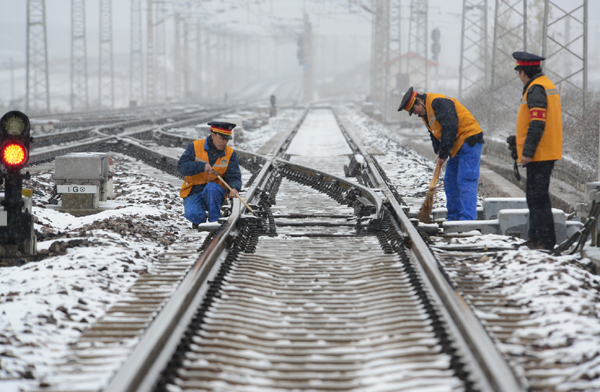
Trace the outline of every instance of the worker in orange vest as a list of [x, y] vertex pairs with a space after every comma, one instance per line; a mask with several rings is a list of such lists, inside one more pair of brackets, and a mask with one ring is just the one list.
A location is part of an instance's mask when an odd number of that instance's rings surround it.
[[418, 94], [412, 87], [405, 93], [398, 110], [407, 110], [409, 115], [416, 114], [422, 119], [429, 132], [434, 151], [438, 155], [438, 159], [442, 161], [448, 160], [444, 178], [444, 188], [446, 196], [447, 220], [475, 220], [477, 216], [477, 196], [480, 162], [483, 143], [483, 133], [478, 123], [469, 111], [457, 100], [441, 94]]
[[512, 54], [516, 61], [515, 71], [524, 86], [523, 95], [517, 117], [516, 132], [516, 150], [519, 162], [527, 169], [526, 195], [529, 212], [529, 222], [528, 239], [525, 245], [533, 249], [543, 249], [552, 250], [556, 244], [556, 238], [549, 191], [550, 179], [555, 161], [562, 158], [562, 112], [559, 92], [554, 84], [542, 72], [541, 63], [545, 58], [531, 53], [518, 51]]
[[[184, 201], [185, 218], [192, 222], [192, 227], [197, 229], [199, 224], [206, 222], [216, 222], [220, 217], [220, 208], [227, 195], [231, 198], [236, 197], [242, 186], [240, 169], [236, 151], [226, 144], [232, 139], [232, 132], [236, 124], [225, 122], [208, 122], [212, 134], [206, 138], [189, 143], [184, 153], [180, 158], [178, 164], [178, 172], [186, 177], [180, 191], [180, 196]], [[219, 175], [233, 189], [228, 195], [228, 190], [215, 174]]]

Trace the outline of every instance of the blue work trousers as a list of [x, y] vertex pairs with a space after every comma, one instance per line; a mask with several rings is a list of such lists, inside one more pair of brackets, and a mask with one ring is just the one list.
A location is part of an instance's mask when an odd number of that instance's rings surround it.
[[464, 142], [461, 148], [454, 157], [449, 158], [447, 162], [444, 180], [444, 184], [447, 203], [447, 221], [460, 220], [475, 220], [477, 217], [477, 196], [480, 162], [483, 143], [477, 143], [472, 147]]
[[206, 222], [207, 217], [206, 215], [208, 210], [208, 218], [209, 222], [216, 222], [220, 217], [220, 209], [226, 194], [225, 189], [219, 185], [213, 182], [208, 182], [202, 192], [194, 194], [184, 198], [184, 217], [194, 224], [198, 224]]

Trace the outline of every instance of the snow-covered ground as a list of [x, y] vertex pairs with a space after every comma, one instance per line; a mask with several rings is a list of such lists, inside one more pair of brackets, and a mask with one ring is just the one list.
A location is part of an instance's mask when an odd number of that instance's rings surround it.
[[[151, 269], [156, 257], [177, 238], [181, 229], [189, 226], [182, 216], [182, 203], [178, 196], [179, 179], [164, 174], [157, 176], [156, 171], [131, 158], [115, 155], [115, 199], [109, 203], [111, 209], [85, 217], [75, 217], [45, 206], [53, 184], [50, 171], [35, 175], [28, 186], [34, 189], [36, 229], [44, 239], [38, 243], [39, 259], [20, 266], [2, 267], [0, 272], [0, 392], [15, 392], [39, 386], [39, 382], [56, 371], [55, 364], [68, 353], [70, 343], [76, 342], [80, 334], [105, 313], [145, 270]], [[578, 364], [563, 373], [565, 389], [600, 390], [599, 376], [600, 366], [599, 278], [580, 267], [587, 262], [571, 257], [552, 257], [540, 252], [521, 249], [492, 253], [480, 258], [465, 260], [495, 289], [499, 289], [509, 298], [530, 308], [536, 325], [525, 325], [515, 333], [515, 344], [501, 346], [502, 350], [509, 354], [535, 347], [545, 347], [543, 360]], [[353, 124], [353, 132], [371, 146], [381, 151], [376, 157], [411, 209], [418, 210], [426, 192], [433, 169], [433, 163], [405, 149], [401, 144], [387, 139], [388, 129], [351, 107], [340, 107], [340, 115]], [[245, 133], [237, 147], [254, 151], [301, 116], [301, 110], [282, 110], [279, 116], [257, 130]], [[467, 239], [456, 239], [457, 243], [504, 243], [512, 241], [507, 237], [474, 236]], [[436, 207], [445, 203], [442, 191], [436, 197]], [[520, 349], [519, 343], [526, 341], [530, 345]], [[170, 154], [177, 154], [177, 149], [170, 149]]]
[[44, 206], [51, 194], [51, 172], [45, 172], [35, 176], [27, 186], [37, 191], [34, 200], [35, 229], [46, 239], [38, 243], [39, 259], [20, 266], [0, 268], [0, 390], [4, 392], [18, 391], [40, 383], [27, 380], [40, 380], [55, 371], [54, 366], [68, 351], [68, 344], [75, 342], [83, 331], [103, 315], [135, 281], [140, 275], [148, 271], [156, 257], [177, 238], [180, 229], [188, 225], [182, 215], [182, 204], [176, 187], [167, 182], [159, 180], [148, 174], [150, 168], [126, 156], [115, 156], [115, 199], [106, 204], [109, 209], [93, 215], [77, 217]]

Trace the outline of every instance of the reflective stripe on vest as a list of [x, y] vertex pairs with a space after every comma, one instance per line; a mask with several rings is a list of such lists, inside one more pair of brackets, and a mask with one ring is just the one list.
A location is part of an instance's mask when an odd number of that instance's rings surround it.
[[426, 108], [429, 125], [429, 127], [424, 117], [422, 119], [428, 129], [437, 140], [441, 140], [442, 130], [442, 126], [437, 120], [436, 115], [432, 107], [432, 101], [438, 98], [443, 98], [451, 100], [454, 104], [458, 118], [458, 127], [457, 136], [451, 150], [449, 155], [453, 158], [462, 146], [467, 137], [481, 133], [482, 131], [478, 123], [469, 111], [459, 102], [455, 98], [451, 98], [441, 94], [434, 94], [428, 93], [426, 97]]
[[[209, 182], [215, 182], [225, 189], [227, 191], [225, 185], [221, 183], [214, 174], [206, 172], [202, 172], [195, 175], [185, 177], [180, 193], [180, 197], [184, 198], [188, 196], [193, 186], [198, 185], [205, 184]], [[226, 145], [225, 150], [225, 156], [218, 158], [213, 166], [213, 171], [223, 177], [225, 174], [234, 149]], [[204, 147], [206, 139], [203, 139], [194, 141], [194, 148], [196, 156], [195, 161], [205, 163], [209, 163], [209, 159], [208, 154]]]
[[[562, 159], [562, 143], [563, 139], [562, 128], [562, 112], [560, 99], [560, 95], [554, 84], [545, 76], [540, 76], [534, 80], [528, 88], [528, 90], [534, 85], [540, 85], [545, 89], [547, 97], [547, 107], [545, 111], [545, 127], [542, 136], [532, 160], [533, 161], [544, 161]], [[526, 91], [522, 100], [517, 117], [517, 137], [516, 141], [517, 145], [518, 160], [521, 162], [522, 153], [530, 123], [532, 119], [530, 110], [527, 104], [527, 95], [528, 91]], [[540, 116], [535, 118], [544, 121]], [[543, 112], [543, 108], [538, 110]], [[532, 111], [536, 111], [533, 107]]]

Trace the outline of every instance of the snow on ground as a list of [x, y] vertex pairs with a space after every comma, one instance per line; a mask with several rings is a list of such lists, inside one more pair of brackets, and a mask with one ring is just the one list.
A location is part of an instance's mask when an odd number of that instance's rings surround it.
[[[53, 183], [50, 172], [35, 175], [28, 187], [34, 189], [36, 228], [41, 239], [38, 245], [41, 255], [36, 260], [20, 266], [2, 267], [0, 273], [0, 392], [15, 392], [27, 388], [29, 379], [40, 379], [54, 371], [53, 367], [67, 352], [68, 344], [77, 341], [80, 334], [109, 309], [140, 275], [151, 269], [155, 258], [179, 236], [178, 232], [189, 224], [182, 218], [182, 207], [177, 188], [182, 181], [164, 174], [160, 175], [135, 159], [119, 156], [115, 158], [115, 200], [109, 203], [112, 209], [84, 217], [75, 217], [44, 206], [50, 198]], [[549, 363], [560, 362], [574, 365], [561, 372], [561, 390], [600, 390], [600, 331], [599, 278], [581, 267], [588, 261], [570, 257], [551, 257], [544, 253], [522, 249], [488, 253], [463, 260], [487, 280], [490, 289], [501, 290], [510, 299], [530, 308], [534, 323], [525, 325], [514, 334], [514, 344], [501, 344], [502, 351], [510, 355], [522, 351]], [[387, 138], [389, 129], [350, 106], [338, 107], [340, 115], [352, 125], [352, 132], [380, 154], [375, 156], [410, 208], [415, 211], [421, 206], [435, 164]], [[284, 110], [259, 129], [245, 132], [237, 147], [255, 152], [275, 135], [288, 129], [302, 115], [302, 109]], [[450, 240], [452, 244], [478, 244], [497, 249], [500, 244], [514, 244], [516, 240], [503, 236], [474, 236]], [[437, 192], [435, 207], [445, 206], [444, 192]], [[172, 155], [183, 151], [172, 149]]]
[[54, 371], [53, 365], [67, 353], [69, 343], [75, 342], [83, 331], [103, 315], [140, 276], [150, 270], [157, 256], [177, 238], [179, 230], [189, 224], [182, 218], [182, 207], [176, 187], [142, 173], [137, 169], [144, 164], [123, 156], [115, 156], [115, 200], [108, 202], [112, 208], [93, 215], [77, 217], [44, 206], [51, 194], [51, 172], [38, 174], [25, 186], [35, 190], [34, 202], [35, 228], [44, 240], [38, 242], [39, 257], [21, 266], [0, 268], [0, 391], [7, 392], [27, 389], [29, 379], [40, 379]]
[[[540, 359], [547, 364], [560, 364], [566, 368], [556, 372], [560, 391], [584, 390], [589, 391], [600, 389], [600, 278], [588, 271], [590, 260], [574, 256], [553, 257], [545, 253], [521, 247], [517, 250], [495, 252], [463, 260], [470, 267], [489, 283], [482, 289], [499, 290], [511, 301], [528, 308], [531, 313], [531, 321], [515, 331], [511, 344], [500, 344], [501, 351], [510, 357], [518, 354]], [[423, 201], [433, 170], [434, 163], [396, 143], [385, 138], [389, 129], [355, 109], [347, 106], [338, 108], [342, 116], [352, 124], [354, 134], [362, 139], [365, 144], [379, 149], [383, 154], [375, 157], [412, 210], [417, 211]], [[434, 239], [434, 243], [443, 243], [447, 245], [476, 245], [493, 249], [516, 246], [524, 241], [505, 236], [497, 235], [481, 235], [477, 233], [473, 236], [448, 240]], [[445, 207], [445, 194], [440, 190], [436, 195], [434, 208]]]
[[300, 109], [281, 109], [276, 117], [270, 117], [267, 124], [257, 129], [251, 130], [244, 130], [243, 136], [243, 140], [238, 143], [237, 147], [252, 152], [256, 152], [272, 138], [279, 133], [284, 133], [292, 129], [294, 124], [298, 122], [304, 110]]
[[[38, 239], [38, 256], [22, 266], [4, 266], [0, 271], [0, 392], [16, 392], [38, 386], [40, 380], [56, 371], [56, 367], [68, 352], [68, 345], [77, 341], [82, 332], [103, 316], [133, 284], [139, 276], [149, 271], [157, 257], [178, 238], [180, 230], [190, 224], [183, 217], [183, 209], [178, 186], [183, 180], [162, 173], [134, 159], [120, 155], [113, 155], [115, 166], [114, 185], [115, 199], [100, 204], [108, 209], [93, 215], [78, 217], [58, 211], [58, 206], [48, 205], [54, 184], [51, 170], [35, 175], [23, 186], [34, 190], [33, 211]], [[245, 133], [243, 148], [255, 150], [277, 133], [284, 130], [302, 114], [302, 110], [287, 110], [258, 130]], [[183, 149], [160, 147], [162, 151], [178, 157]], [[181, 130], [194, 138], [198, 131], [192, 128]]]
[[[499, 344], [500, 350], [512, 361], [525, 365], [530, 361], [539, 361], [549, 369], [548, 374], [554, 374], [550, 381], [559, 386], [557, 391], [600, 391], [600, 277], [589, 272], [589, 260], [574, 256], [553, 257], [544, 252], [521, 248], [513, 250], [484, 253], [466, 257], [459, 262], [471, 270], [474, 280], [478, 276], [482, 283], [481, 292], [501, 293], [512, 306], [521, 307], [529, 312], [529, 319], [515, 330], [510, 339]], [[455, 245], [477, 245], [491, 249], [522, 242], [505, 236], [497, 235], [477, 235], [471, 237], [444, 239], [438, 238], [433, 240], [434, 244]], [[527, 374], [536, 384], [535, 378], [545, 379], [544, 374]], [[492, 316], [475, 311], [484, 319]], [[449, 276], [456, 276], [451, 270]]]

